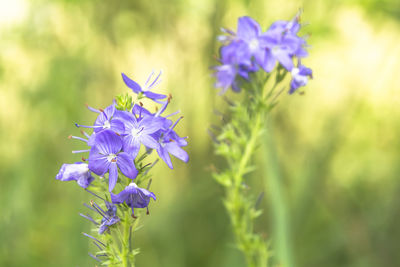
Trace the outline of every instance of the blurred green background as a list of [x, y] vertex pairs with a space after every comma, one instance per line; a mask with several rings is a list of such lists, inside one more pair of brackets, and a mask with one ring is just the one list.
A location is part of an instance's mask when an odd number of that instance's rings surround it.
[[[67, 139], [68, 134], [79, 134], [73, 123], [91, 123], [96, 117], [83, 106], [106, 107], [114, 95], [127, 92], [119, 73], [124, 72], [143, 82], [152, 69], [164, 69], [164, 76], [159, 91], [172, 93], [173, 98], [169, 111], [180, 109], [185, 118], [178, 127], [178, 133], [190, 136], [188, 149], [191, 159], [187, 165], [175, 160], [173, 172], [162, 162], [155, 169], [152, 187], [158, 198], [151, 206], [151, 215], [144, 218], [144, 226], [135, 237], [135, 246], [142, 248], [136, 266], [194, 266], [228, 267], [244, 266], [242, 255], [233, 247], [233, 238], [221, 199], [223, 191], [210, 176], [209, 165], [222, 166], [224, 162], [214, 156], [206, 128], [217, 119], [212, 109], [219, 106], [210, 68], [214, 65], [217, 48], [216, 37], [221, 26], [235, 29], [237, 17], [250, 14], [266, 28], [274, 20], [291, 18], [299, 8], [304, 8], [303, 21], [310, 24], [302, 30], [304, 34], [310, 33], [310, 56], [303, 62], [314, 70], [314, 78], [306, 88], [304, 95], [283, 95], [271, 117], [285, 193], [289, 204], [289, 221], [295, 266], [400, 266], [400, 96], [400, 2], [396, 0], [337, 1], [191, 0], [147, 1], [31, 0], [0, 0], [0, 259], [0, 266], [94, 266], [95, 262], [87, 256], [90, 242], [80, 234], [91, 227], [78, 213], [84, 211], [83, 202], [91, 198], [75, 184], [58, 182], [54, 178], [63, 162], [79, 161], [80, 155], [72, 155], [70, 151], [82, 146]], [[267, 195], [261, 207], [265, 211], [255, 227], [268, 238], [273, 237], [274, 230]], [[262, 189], [254, 185], [260, 181], [262, 173], [258, 172], [248, 182], [256, 196]]]

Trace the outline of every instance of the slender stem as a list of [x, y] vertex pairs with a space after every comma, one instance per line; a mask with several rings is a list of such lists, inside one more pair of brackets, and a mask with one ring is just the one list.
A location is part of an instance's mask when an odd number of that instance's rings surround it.
[[130, 210], [127, 210], [125, 213], [125, 219], [123, 227], [124, 227], [124, 234], [122, 242], [122, 263], [123, 267], [134, 267], [134, 263], [133, 259], [131, 263], [129, 260], [129, 257], [131, 253], [130, 248], [130, 240], [129, 240], [131, 228], [129, 227], [131, 226], [130, 221]]
[[280, 261], [280, 266], [285, 267], [293, 267], [292, 253], [290, 243], [290, 236], [288, 224], [289, 219], [286, 200], [283, 191], [280, 172], [272, 135], [269, 131], [265, 131], [263, 146], [263, 155], [265, 163], [263, 164], [265, 173], [264, 178], [264, 182], [265, 190], [269, 193], [274, 222], [277, 253]]

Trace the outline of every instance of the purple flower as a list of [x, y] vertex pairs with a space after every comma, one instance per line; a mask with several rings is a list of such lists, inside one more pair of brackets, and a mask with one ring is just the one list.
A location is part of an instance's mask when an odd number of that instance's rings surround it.
[[124, 127], [123, 123], [113, 118], [115, 118], [122, 111], [118, 111], [115, 107], [115, 103], [114, 103], [103, 110], [97, 110], [88, 106], [88, 109], [99, 114], [93, 126], [88, 126], [76, 124], [77, 127], [89, 128], [93, 128], [94, 132], [95, 133], [99, 133], [100, 131], [107, 130], [111, 130], [117, 133], [120, 133], [124, 131]]
[[237, 39], [243, 41], [247, 46], [249, 58], [254, 57], [256, 63], [262, 66], [264, 65], [265, 53], [266, 44], [263, 38], [262, 39], [263, 34], [260, 26], [255, 20], [247, 16], [238, 18], [238, 24], [236, 36]]
[[220, 51], [221, 57], [220, 61], [223, 65], [214, 67], [216, 71], [215, 75], [218, 81], [215, 83], [215, 87], [221, 88], [221, 94], [225, 93], [230, 86], [234, 91], [239, 92], [240, 88], [237, 79], [238, 75], [248, 80], [248, 74], [250, 71], [254, 71], [258, 68], [250, 61], [250, 54], [246, 43], [242, 41], [235, 41], [225, 46], [221, 47]]
[[135, 183], [130, 183], [129, 185], [125, 187], [126, 188], [119, 193], [120, 194], [115, 195], [111, 193], [111, 199], [113, 204], [120, 204], [124, 202], [132, 209], [132, 216], [134, 216], [134, 208], [143, 208], [148, 207], [150, 201], [150, 197], [156, 200], [154, 193], [150, 192], [147, 190], [143, 188], [139, 188]]
[[130, 154], [134, 158], [136, 157], [140, 149], [141, 144], [142, 144], [149, 148], [154, 149], [158, 148], [159, 144], [151, 135], [153, 133], [157, 131], [163, 127], [163, 120], [158, 117], [153, 116], [149, 115], [137, 118], [135, 115], [129, 112], [124, 112], [120, 114], [119, 119], [124, 123], [125, 127], [125, 132], [121, 135], [123, 138], [123, 147], [124, 151]]
[[122, 72], [122, 76], [123, 80], [128, 87], [132, 89], [132, 91], [136, 93], [136, 94], [140, 94], [141, 93], [152, 100], [163, 99], [167, 96], [165, 95], [159, 94], [149, 91], [152, 89], [162, 81], [158, 79], [160, 78], [162, 72], [160, 70], [160, 72], [152, 82], [151, 79], [154, 75], [154, 71], [152, 71], [147, 80], [145, 83], [144, 87], [142, 87], [137, 83], [128, 77], [123, 73]]
[[179, 137], [173, 129], [182, 117], [176, 121], [167, 131], [161, 131], [155, 134], [155, 135], [158, 140], [160, 145], [156, 150], [162, 160], [173, 170], [173, 167], [169, 153], [170, 154], [183, 161], [188, 163], [189, 157], [186, 151], [180, 147], [187, 145], [187, 141], [183, 138]]
[[65, 181], [69, 181], [74, 180], [78, 183], [78, 185], [84, 188], [87, 188], [94, 179], [92, 176], [87, 164], [80, 162], [73, 164], [63, 164], [59, 172], [56, 177], [57, 180]]
[[299, 87], [304, 86], [307, 84], [309, 76], [311, 79], [312, 77], [312, 70], [300, 64], [299, 65], [298, 67], [294, 67], [291, 72], [292, 76], [292, 78], [290, 86], [291, 87], [289, 93], [291, 94], [295, 92]]
[[126, 152], [121, 152], [123, 144], [121, 137], [117, 135], [117, 134], [110, 130], [106, 130], [97, 134], [96, 139], [96, 144], [91, 148], [89, 156], [89, 169], [98, 175], [102, 176], [107, 172], [109, 172], [109, 192], [114, 188], [118, 178], [118, 168], [127, 177], [133, 179], [137, 176], [138, 172], [135, 167], [134, 162], [134, 158]]
[[119, 222], [120, 220], [120, 218], [116, 215], [117, 211], [117, 209], [116, 205], [113, 204], [106, 201], [105, 202], [107, 209], [108, 210], [104, 212], [102, 209], [101, 212], [99, 212], [102, 216], [103, 217], [101, 221], [101, 223], [99, 227], [99, 234], [103, 234], [108, 228], [108, 227], [113, 225]]

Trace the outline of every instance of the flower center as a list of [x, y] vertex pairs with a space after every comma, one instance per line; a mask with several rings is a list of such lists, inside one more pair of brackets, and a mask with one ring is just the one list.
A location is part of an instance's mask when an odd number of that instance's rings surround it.
[[259, 43], [257, 39], [256, 38], [252, 39], [249, 43], [249, 47], [250, 51], [255, 52], [259, 47]]
[[103, 129], [110, 129], [111, 126], [109, 121], [107, 120], [106, 120], [103, 125]]
[[116, 157], [116, 155], [114, 154], [110, 154], [107, 156], [107, 160], [110, 162], [114, 161]]
[[132, 136], [136, 137], [140, 136], [141, 133], [144, 129], [144, 127], [139, 127], [141, 128], [132, 128], [131, 132]]

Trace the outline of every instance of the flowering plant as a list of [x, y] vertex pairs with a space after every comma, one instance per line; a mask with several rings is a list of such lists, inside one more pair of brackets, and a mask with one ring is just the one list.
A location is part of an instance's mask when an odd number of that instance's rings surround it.
[[[97, 214], [79, 214], [94, 224], [93, 234], [83, 234], [92, 239], [93, 244], [100, 250], [90, 256], [106, 265], [119, 266], [134, 266], [135, 255], [140, 251], [133, 249], [131, 243], [132, 235], [138, 225], [141, 211], [144, 207], [149, 215], [148, 207], [151, 199], [156, 200], [155, 194], [149, 191], [151, 181], [149, 172], [158, 160], [148, 163], [144, 162], [154, 149], [156, 150], [160, 158], [173, 170], [170, 154], [185, 162], [189, 160], [188, 154], [181, 148], [187, 145], [186, 138], [179, 136], [174, 130], [175, 125], [183, 118], [181, 117], [174, 122], [169, 118], [179, 112], [163, 115], [172, 97], [150, 91], [160, 82], [161, 71], [155, 78], [153, 71], [142, 87], [122, 73], [123, 82], [136, 94], [135, 102], [129, 94], [118, 95], [111, 105], [103, 109], [97, 109], [87, 106], [90, 111], [97, 113], [97, 117], [93, 125], [84, 126], [76, 123], [76, 127], [92, 129], [91, 135], [82, 130], [83, 137], [70, 136], [70, 138], [82, 141], [88, 148], [81, 150], [73, 151], [73, 153], [89, 153], [87, 158], [82, 157], [82, 161], [70, 164], [63, 164], [55, 179], [63, 181], [76, 181], [78, 185], [97, 198], [97, 200], [83, 205]], [[148, 98], [161, 107], [154, 113], [143, 107], [142, 98]]]
[[[222, 113], [222, 127], [214, 126], [210, 132], [215, 144], [216, 153], [226, 159], [228, 167], [222, 170], [215, 169], [214, 174], [215, 179], [225, 188], [226, 195], [224, 203], [229, 214], [236, 240], [237, 247], [244, 253], [248, 266], [267, 266], [270, 253], [266, 243], [262, 237], [254, 231], [254, 220], [262, 213], [257, 207], [264, 193], [256, 198], [249, 194], [246, 176], [255, 169], [253, 157], [261, 142], [266, 160], [271, 154], [272, 149], [268, 149], [266, 144], [268, 139], [266, 128], [268, 114], [276, 106], [278, 96], [287, 89], [289, 94], [294, 93], [307, 84], [309, 78], [312, 78], [312, 71], [301, 63], [308, 54], [306, 50], [307, 44], [304, 36], [298, 36], [301, 26], [299, 13], [291, 21], [276, 21], [264, 32], [258, 23], [250, 17], [239, 17], [236, 32], [228, 29], [222, 29], [225, 35], [218, 37], [222, 44], [219, 53], [219, 65], [214, 67], [216, 80], [215, 87], [221, 88], [220, 94], [225, 94], [230, 87], [235, 94], [244, 91], [243, 97], [239, 100], [233, 100], [223, 96], [229, 105], [229, 116]], [[263, 165], [266, 169], [264, 177], [266, 191], [270, 191], [271, 203], [278, 208], [274, 208], [277, 225], [277, 252], [278, 261], [285, 267], [291, 266], [290, 252], [284, 218], [285, 212], [284, 198], [280, 192], [279, 181], [274, 172], [274, 166], [267, 161]], [[285, 77], [289, 73], [291, 77], [289, 82]], [[277, 92], [276, 87], [283, 88]]]

